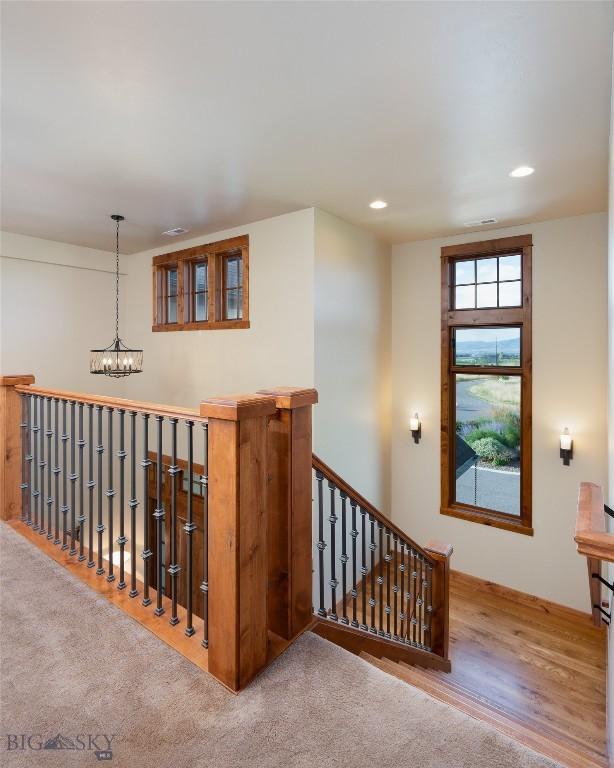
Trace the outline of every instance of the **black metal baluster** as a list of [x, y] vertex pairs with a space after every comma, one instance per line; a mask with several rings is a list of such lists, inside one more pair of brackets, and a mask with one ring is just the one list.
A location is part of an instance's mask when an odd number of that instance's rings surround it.
[[105, 530], [103, 523], [103, 455], [104, 450], [103, 439], [103, 407], [96, 404], [98, 439], [98, 443], [96, 447], [97, 457], [97, 524], [96, 528], [97, 534], [97, 543], [98, 549], [97, 556], [98, 566], [96, 571], [97, 575], [104, 575], [103, 560], [103, 534]]
[[171, 521], [170, 544], [170, 558], [171, 562], [169, 566], [168, 571], [170, 578], [171, 602], [171, 617], [169, 621], [170, 625], [176, 625], [179, 621], [177, 614], [177, 575], [181, 569], [177, 562], [176, 518], [176, 503], [177, 499], [176, 476], [180, 471], [177, 465], [177, 418], [170, 418], [169, 421], [171, 425], [171, 466], [169, 469], [169, 473], [171, 480]]
[[352, 599], [352, 617], [351, 626], [355, 628], [359, 626], [357, 618], [357, 598], [358, 594], [357, 583], [357, 538], [359, 533], [356, 527], [357, 524], [356, 513], [357, 502], [350, 498], [351, 516], [351, 522], [352, 528], [350, 532], [352, 540], [352, 589], [351, 593]]
[[405, 561], [404, 542], [401, 538], [400, 543], [400, 564], [399, 569], [401, 573], [400, 584], [400, 612], [399, 616], [400, 622], [400, 640], [406, 640], [405, 625], [405, 620], [406, 616], [405, 609], [405, 602], [406, 598], [405, 589], [405, 574], [406, 568]]
[[92, 569], [95, 565], [93, 551], [94, 517], [94, 490], [95, 486], [94, 473], [94, 437], [93, 404], [88, 404], [88, 481], [87, 485], [88, 489], [88, 558], [87, 567]]
[[68, 513], [69, 509], [68, 502], [68, 487], [67, 487], [69, 471], [67, 453], [69, 436], [67, 432], [67, 401], [62, 399], [62, 435], [61, 437], [62, 443], [62, 505], [61, 510], [63, 518], [62, 523], [62, 550], [69, 549], [68, 540]]
[[208, 622], [208, 563], [208, 477], [209, 473], [208, 466], [208, 423], [203, 423], [204, 437], [203, 473], [201, 480], [203, 491], [203, 529], [204, 533], [203, 554], [203, 581], [200, 588], [203, 594], [203, 638], [202, 643], [203, 647], [208, 648], [208, 631], [209, 627]]
[[393, 571], [394, 577], [392, 590], [393, 588], [393, 638], [398, 641], [398, 594], [399, 590], [398, 581], [398, 537], [395, 533], [393, 536]]
[[155, 615], [159, 616], [163, 614], [165, 610], [162, 604], [165, 577], [162, 557], [163, 537], [163, 530], [165, 513], [162, 498], [162, 479], [163, 463], [162, 442], [163, 416], [157, 414], [155, 418], [157, 425], [157, 452], [156, 475], [156, 508], [153, 515], [156, 521], [156, 575], [157, 597]]
[[347, 535], [346, 524], [346, 506], [347, 494], [340, 491], [341, 503], [342, 533], [341, 531], [342, 543], [342, 553], [340, 559], [342, 566], [342, 615], [340, 619], [341, 623], [349, 624], [349, 619], [347, 615], [347, 563], [349, 559], [346, 549], [347, 549], [346, 540]]
[[330, 560], [331, 570], [331, 577], [329, 583], [331, 590], [331, 611], [329, 615], [330, 620], [338, 621], [337, 611], [336, 588], [338, 584], [336, 577], [336, 526], [337, 516], [335, 512], [335, 495], [336, 487], [334, 483], [329, 480], [328, 485], [330, 492], [330, 513], [329, 517], [331, 541], [331, 556]]
[[361, 519], [361, 570], [362, 592], [362, 621], [359, 628], [363, 630], [368, 630], [367, 619], [367, 576], [368, 572], [366, 551], [367, 547], [366, 524], [367, 512], [362, 506], [360, 509]]
[[386, 636], [389, 640], [391, 637], [391, 623], [390, 619], [391, 611], [391, 590], [390, 565], [392, 557], [390, 544], [391, 542], [391, 531], [386, 527], [386, 552], [385, 556], [386, 566], [386, 604], [385, 608], [386, 618]]
[[21, 431], [20, 448], [21, 446], [21, 483], [20, 488], [22, 497], [21, 504], [21, 513], [20, 518], [23, 523], [27, 520], [29, 482], [28, 461], [28, 433], [29, 429], [27, 409], [28, 405], [28, 396], [22, 393], [20, 395], [21, 417], [20, 427]]
[[52, 438], [54, 433], [52, 427], [52, 398], [47, 398], [47, 428], [46, 432], [47, 442], [47, 487], [48, 491], [47, 498], [47, 540], [53, 540], [52, 519], [52, 507], [53, 503], [52, 488]]
[[126, 587], [125, 576], [125, 546], [128, 540], [125, 535], [125, 462], [127, 454], [125, 450], [125, 409], [118, 409], [119, 419], [119, 450], [117, 454], [119, 462], [119, 504], [120, 508], [119, 513], [119, 536], [116, 542], [119, 546], [120, 564], [119, 582], [117, 586], [118, 590], [122, 590]]
[[371, 540], [369, 545], [370, 553], [370, 583], [370, 595], [369, 604], [371, 608], [370, 632], [377, 634], [377, 629], [375, 625], [375, 609], [376, 605], [375, 594], [375, 551], [377, 548], [375, 541], [375, 519], [370, 513], [369, 517], [371, 536]]
[[75, 544], [76, 542], [76, 482], [78, 478], [76, 471], [76, 426], [75, 421], [76, 401], [70, 401], [71, 418], [70, 452], [71, 470], [69, 477], [71, 484], [71, 504], [70, 509], [71, 513], [70, 536], [70, 547], [69, 554], [73, 556], [77, 552]]
[[53, 469], [53, 473], [55, 477], [54, 486], [54, 510], [55, 514], [54, 529], [54, 544], [58, 545], [61, 543], [60, 536], [60, 472], [61, 474], [59, 446], [60, 436], [59, 405], [59, 398], [54, 398], [55, 409], [54, 430], [54, 448], [55, 464]]
[[131, 588], [129, 593], [129, 597], [133, 598], [138, 595], [136, 576], [136, 510], [138, 506], [138, 501], [136, 495], [136, 419], [137, 413], [134, 411], [130, 411], [130, 452], [131, 456], [130, 465], [130, 485], [131, 489], [129, 502], [130, 514], [130, 529], [131, 535], [130, 539], [131, 555]]
[[79, 526], [79, 551], [78, 560], [82, 562], [86, 559], [84, 552], [84, 524], [86, 519], [84, 501], [84, 449], [86, 442], [84, 438], [84, 405], [81, 401], [78, 405], [78, 426], [79, 434], [78, 438], [79, 458], [78, 470], [79, 482], [79, 514], [77, 519]]
[[335, 513], [335, 493], [337, 486], [329, 480], [328, 485], [330, 492], [330, 514], [328, 518], [330, 525], [330, 581], [328, 582], [330, 587], [331, 609], [328, 618], [337, 621], [337, 586], [339, 583], [337, 579], [337, 566], [335, 554], [336, 545], [335, 536], [335, 525], [337, 521], [337, 516]]
[[419, 578], [418, 585], [419, 583], [418, 616], [418, 641], [423, 647], [424, 643], [424, 562], [422, 556], [418, 555], [419, 571]]
[[39, 534], [46, 534], [45, 523], [45, 507], [46, 503], [45, 486], [45, 469], [46, 465], [45, 456], [45, 412], [44, 414], [45, 399], [41, 396], [39, 399], [40, 412], [39, 431], [39, 467], [40, 477], [39, 481], [40, 505], [40, 511]]
[[190, 637], [196, 633], [193, 625], [192, 587], [193, 579], [193, 533], [196, 528], [193, 518], [193, 430], [194, 422], [186, 420], [187, 434], [187, 463], [188, 485], [187, 508], [187, 521], [183, 529], [186, 535], [186, 625], [185, 634]]
[[34, 531], [39, 529], [38, 520], [39, 499], [38, 482], [38, 415], [38, 396], [34, 395], [32, 399], [32, 444], [33, 448], [32, 452], [33, 456], [32, 465], [32, 493], [34, 517], [30, 522]]
[[113, 448], [113, 417], [114, 409], [111, 407], [108, 408], [108, 489], [106, 493], [108, 501], [108, 569], [107, 582], [115, 581], [113, 557], [114, 543], [113, 537], [114, 519], [114, 501], [115, 491], [113, 487], [113, 465], [114, 461]]
[[143, 597], [142, 606], [148, 606], [152, 603], [149, 594], [149, 563], [152, 556], [152, 553], [149, 547], [149, 468], [152, 462], [149, 458], [148, 432], [150, 415], [144, 412], [143, 417], [144, 432], [143, 445], [143, 457], [141, 464], [143, 471], [143, 499], [144, 547], [141, 556], [143, 560]]
[[326, 617], [325, 600], [324, 575], [324, 552], [326, 545], [324, 540], [323, 515], [323, 473], [316, 470], [316, 476], [318, 491], [318, 540], [317, 544], [318, 552], [318, 568], [319, 590], [319, 604], [318, 615], [322, 617]]
[[418, 584], [417, 577], [418, 579], [416, 556], [416, 554], [412, 547], [411, 553], [412, 565], [412, 642], [415, 646], [417, 640], [416, 635], [418, 601], [418, 598], [417, 590], [418, 588]]
[[384, 637], [384, 622], [383, 618], [384, 614], [384, 567], [385, 557], [383, 544], [384, 526], [381, 522], [378, 521], [379, 543], [378, 574], [377, 580], [378, 588], [379, 616], [379, 625], [378, 634]]
[[407, 615], [406, 623], [407, 641], [411, 644], [412, 642], [413, 624], [415, 597], [413, 590], [413, 576], [412, 553], [411, 546], [407, 545], [408, 564], [407, 569], [407, 607], [406, 611]]
[[429, 651], [432, 645], [432, 583], [433, 569], [431, 564], [427, 562], [426, 567], [427, 578], [426, 589], [425, 620], [426, 627], [425, 630], [427, 637], [425, 637], [425, 644]]

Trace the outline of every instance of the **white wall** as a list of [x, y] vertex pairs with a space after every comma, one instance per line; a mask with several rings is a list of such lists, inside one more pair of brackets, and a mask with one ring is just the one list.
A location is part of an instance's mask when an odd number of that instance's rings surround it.
[[121, 382], [89, 374], [89, 348], [111, 344], [115, 331], [115, 254], [107, 252], [3, 232], [1, 236], [0, 261], [0, 373], [5, 374], [33, 373], [41, 386], [78, 391], [121, 395], [123, 391]]
[[[607, 387], [607, 214], [596, 214], [542, 223], [395, 246], [392, 259], [392, 352], [393, 370], [392, 499], [393, 519], [421, 543], [432, 537], [445, 540], [455, 545], [452, 568], [583, 610], [589, 610], [585, 560], [577, 555], [573, 539], [578, 484], [585, 479], [605, 485], [607, 477], [606, 415]], [[533, 233], [533, 514], [534, 538], [440, 515], [440, 248], [444, 245], [525, 233]], [[574, 436], [574, 458], [569, 468], [563, 466], [558, 454], [558, 433], [567, 425]], [[417, 410], [422, 418], [422, 441], [416, 446], [407, 431], [409, 415]]]
[[[144, 347], [144, 373], [128, 380], [127, 389], [130, 396], [140, 399], [195, 408], [205, 397], [252, 392], [275, 385], [314, 386], [314, 322], [313, 299], [314, 238], [313, 233], [314, 210], [301, 211], [179, 243], [170, 239], [167, 246], [127, 257], [129, 305], [128, 322], [131, 343]], [[152, 332], [152, 256], [242, 234], [248, 234], [250, 242], [249, 307], [251, 328], [184, 332]]]
[[390, 248], [356, 227], [320, 210], [315, 212], [315, 382], [321, 401], [315, 412], [315, 450], [322, 459], [372, 502], [387, 510], [389, 500], [390, 344]]

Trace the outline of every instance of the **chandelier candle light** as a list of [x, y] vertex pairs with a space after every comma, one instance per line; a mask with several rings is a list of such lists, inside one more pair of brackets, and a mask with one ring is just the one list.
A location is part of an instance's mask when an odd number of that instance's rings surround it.
[[143, 349], [132, 349], [126, 346], [119, 337], [119, 224], [126, 217], [114, 213], [110, 218], [116, 222], [116, 326], [115, 339], [109, 347], [102, 349], [91, 349], [90, 354], [90, 373], [95, 374], [101, 374], [111, 377], [118, 378], [142, 371]]

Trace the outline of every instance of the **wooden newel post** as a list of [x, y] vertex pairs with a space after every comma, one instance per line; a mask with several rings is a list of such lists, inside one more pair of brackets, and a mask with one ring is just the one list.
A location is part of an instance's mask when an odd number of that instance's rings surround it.
[[275, 398], [264, 395], [247, 395], [212, 399], [200, 403], [200, 414], [208, 418], [208, 577], [209, 633], [208, 668], [210, 673], [232, 690], [243, 688], [267, 663], [267, 577], [266, 471], [267, 437], [267, 418], [276, 412]]
[[21, 402], [19, 394], [14, 386], [34, 384], [35, 379], [33, 375], [0, 376], [0, 519], [5, 520], [16, 519], [20, 518], [22, 493], [20, 489], [21, 482]]
[[445, 659], [449, 659], [449, 588], [450, 560], [453, 550], [452, 545], [430, 539], [425, 548], [426, 552], [435, 560], [432, 577], [432, 620], [431, 647], [433, 652]]
[[292, 639], [312, 622], [312, 407], [318, 400], [317, 390], [281, 387], [260, 392], [275, 397], [277, 414], [268, 421], [268, 494], [267, 498], [268, 520], [268, 614], [269, 628], [284, 639]]

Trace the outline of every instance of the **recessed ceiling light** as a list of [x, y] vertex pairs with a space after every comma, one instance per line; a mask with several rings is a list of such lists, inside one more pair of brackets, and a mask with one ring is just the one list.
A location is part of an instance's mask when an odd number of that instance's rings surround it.
[[529, 176], [534, 173], [534, 168], [527, 166], [519, 166], [510, 172], [508, 176], [515, 178], [519, 178]]
[[497, 223], [497, 219], [493, 217], [488, 217], [490, 218], [485, 218], [478, 220], [469, 221], [464, 223], [464, 227], [471, 227], [482, 226]]
[[373, 200], [369, 205], [370, 208], [375, 209], [382, 209], [386, 208], [388, 204], [385, 201], [381, 200]]
[[177, 227], [163, 232], [162, 234], [167, 236], [174, 237], [187, 232], [190, 230], [181, 227]]

